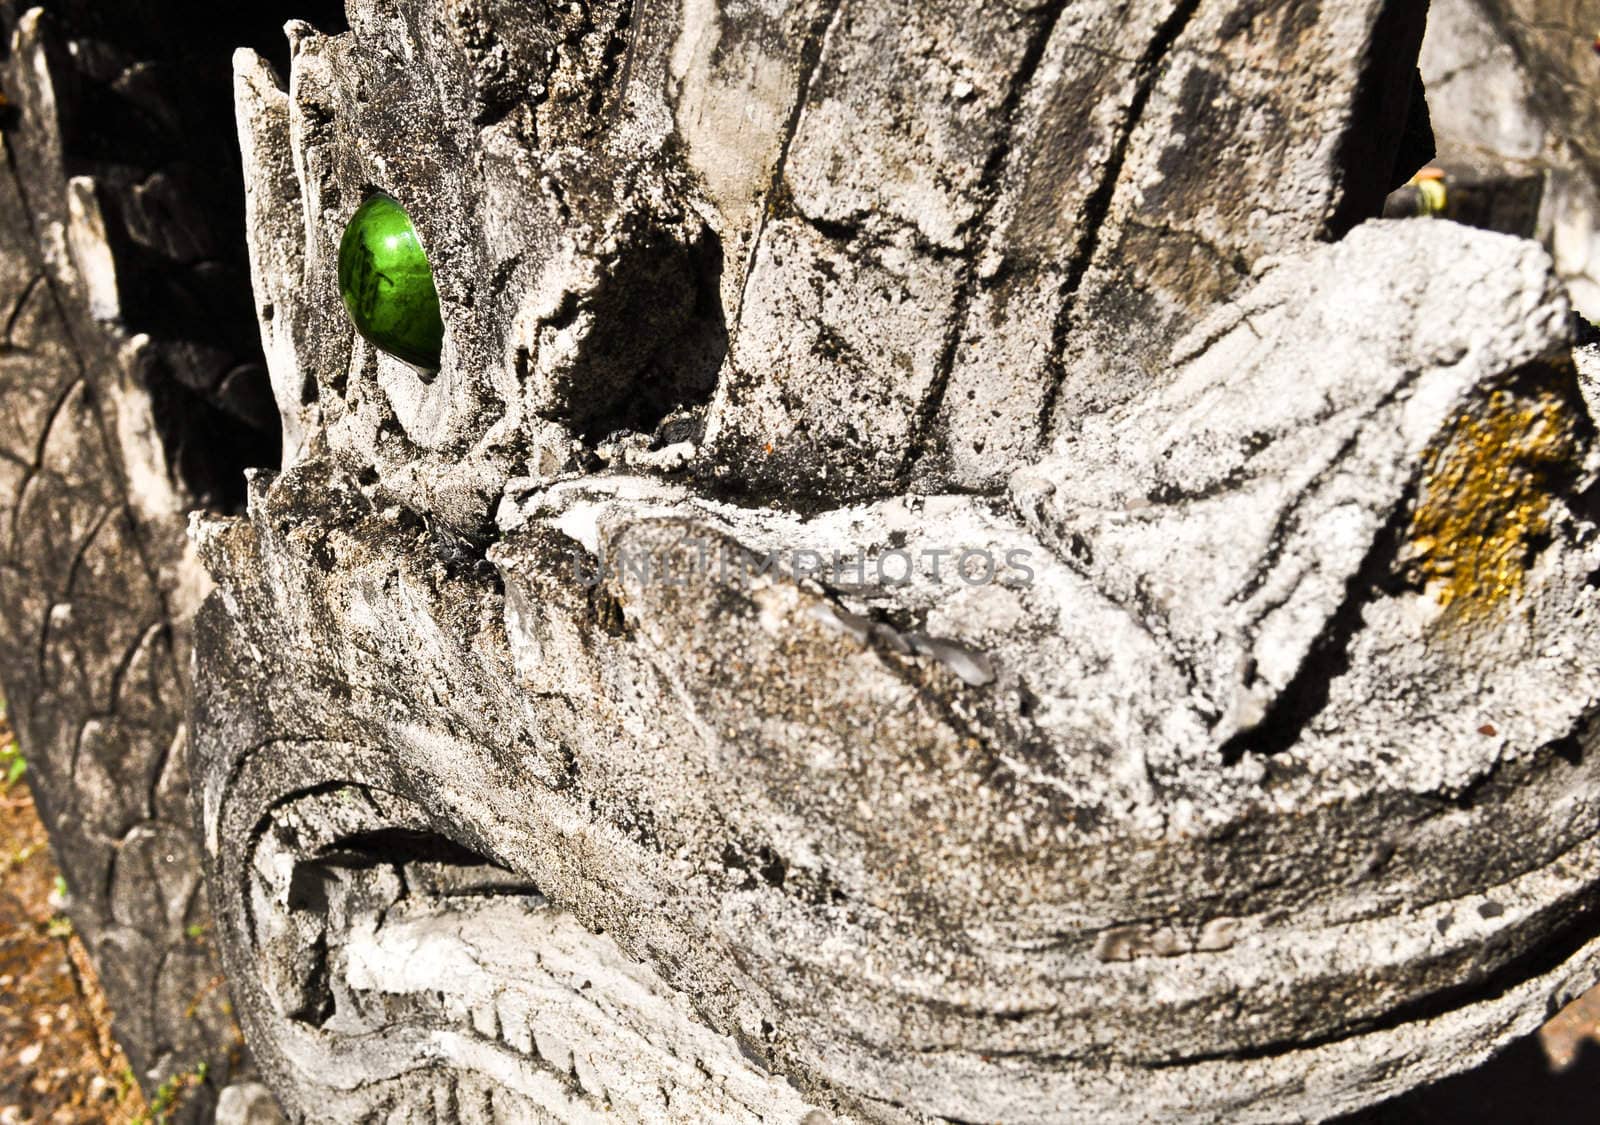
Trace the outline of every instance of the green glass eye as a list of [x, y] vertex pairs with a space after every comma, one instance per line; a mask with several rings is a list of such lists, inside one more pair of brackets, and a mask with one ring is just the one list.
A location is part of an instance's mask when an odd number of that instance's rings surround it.
[[338, 258], [338, 280], [343, 301], [359, 333], [376, 347], [416, 367], [431, 371], [439, 368], [443, 337], [440, 305], [429, 262], [409, 216], [393, 197], [377, 192], [365, 200], [350, 219], [341, 240]]

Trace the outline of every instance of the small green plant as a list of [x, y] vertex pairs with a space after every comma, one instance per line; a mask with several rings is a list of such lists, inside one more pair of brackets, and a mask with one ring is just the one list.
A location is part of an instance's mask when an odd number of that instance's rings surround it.
[[117, 1084], [116, 1103], [121, 1106], [138, 1087], [136, 1078], [131, 1066], [125, 1064], [115, 1076]]
[[73, 927], [70, 919], [64, 915], [58, 914], [49, 919], [46, 925], [46, 931], [49, 936], [60, 938], [70, 937], [73, 933]]
[[0, 793], [8, 790], [26, 774], [27, 764], [16, 741], [13, 740], [0, 748]]
[[203, 938], [207, 930], [207, 926], [202, 923], [193, 923], [185, 928], [185, 934], [189, 939], [198, 941]]
[[159, 1086], [149, 1104], [148, 1111], [135, 1118], [132, 1125], [164, 1125], [171, 1120], [181, 1101], [185, 1091], [205, 1083], [208, 1072], [208, 1065], [204, 1060], [197, 1062], [192, 1071], [173, 1074]]

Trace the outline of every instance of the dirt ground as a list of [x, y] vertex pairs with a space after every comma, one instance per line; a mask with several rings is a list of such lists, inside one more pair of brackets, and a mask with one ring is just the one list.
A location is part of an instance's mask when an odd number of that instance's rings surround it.
[[59, 911], [61, 889], [44, 830], [35, 813], [24, 775], [10, 781], [16, 759], [11, 733], [0, 714], [0, 826], [0, 1125], [142, 1125], [155, 1121], [126, 1060], [111, 1035], [109, 1012], [81, 942]]

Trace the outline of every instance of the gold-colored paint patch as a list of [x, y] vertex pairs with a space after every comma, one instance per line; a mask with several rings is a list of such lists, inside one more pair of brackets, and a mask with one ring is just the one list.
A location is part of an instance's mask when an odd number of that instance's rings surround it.
[[1445, 428], [1439, 441], [1425, 455], [1422, 482], [1408, 537], [1411, 559], [1436, 601], [1463, 619], [1479, 618], [1521, 593], [1534, 550], [1549, 535], [1553, 498], [1577, 470], [1589, 428], [1577, 397], [1571, 364], [1527, 368], [1460, 412]]

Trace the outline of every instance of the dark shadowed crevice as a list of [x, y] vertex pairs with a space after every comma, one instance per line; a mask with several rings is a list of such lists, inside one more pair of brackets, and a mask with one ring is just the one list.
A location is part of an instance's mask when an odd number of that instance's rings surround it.
[[1361, 564], [1346, 583], [1343, 599], [1325, 624], [1289, 683], [1276, 695], [1260, 723], [1233, 735], [1219, 748], [1225, 764], [1232, 766], [1247, 753], [1274, 755], [1297, 745], [1307, 725], [1326, 707], [1334, 682], [1350, 669], [1349, 646], [1360, 628], [1365, 607], [1389, 585], [1395, 584], [1394, 565], [1402, 538], [1410, 520], [1411, 500], [1409, 496], [1395, 508], [1395, 514], [1376, 537]]
[[[297, 935], [292, 948], [268, 939], [269, 957], [277, 960], [272, 985], [287, 1019], [325, 1029], [336, 1016], [360, 1019], [379, 1007], [390, 1017], [432, 1018], [431, 1005], [364, 997], [345, 980], [347, 942], [364, 923], [376, 929], [398, 915], [414, 916], [418, 911], [470, 925], [474, 906], [502, 898], [542, 907], [545, 898], [532, 883], [452, 839], [426, 829], [390, 825], [344, 835], [293, 864], [284, 902], [289, 929]], [[353, 790], [328, 790], [336, 811]]]
[[[1358, 224], [1381, 214], [1386, 194], [1396, 186], [1394, 177], [1404, 165], [1425, 149], [1419, 138], [1423, 126], [1412, 100], [1422, 96], [1416, 63], [1426, 22], [1426, 5], [1412, 0], [1390, 0], [1374, 24], [1359, 79], [1351, 115], [1340, 141], [1335, 164], [1336, 192], [1333, 210], [1321, 233], [1328, 239], [1338, 240]], [[1406, 178], [1417, 169], [1411, 168], [1403, 173]], [[1426, 147], [1431, 149], [1431, 127]]]
[[[629, 325], [629, 331], [598, 334], [574, 380], [586, 392], [570, 400], [571, 419], [586, 442], [596, 442], [619, 432], [651, 434], [668, 415], [702, 406], [712, 398], [730, 344], [720, 289], [724, 256], [720, 240], [707, 229], [688, 247], [667, 238], [641, 248], [625, 276], [615, 278], [592, 295], [593, 317], [599, 325]], [[636, 369], [633, 340], [637, 338], [658, 341]], [[677, 301], [662, 300], [662, 293], [680, 294]]]
[[[330, 32], [347, 29], [341, 3], [330, 0], [295, 0], [221, 7], [196, 0], [177, 0], [156, 21], [141, 7], [90, 0], [47, 0], [43, 4], [52, 37], [61, 47], [51, 63], [60, 116], [62, 170], [67, 177], [91, 177], [115, 265], [123, 331], [150, 338], [134, 374], [148, 392], [167, 462], [194, 504], [215, 510], [236, 511], [244, 500], [243, 470], [280, 463], [280, 434], [254, 311], [244, 227], [244, 183], [233, 112], [231, 55], [237, 47], [251, 47], [286, 74], [289, 60], [285, 22], [302, 18]], [[0, 2], [0, 19], [10, 28], [33, 3]]]
[[1391, 192], [1403, 185], [1422, 168], [1437, 157], [1437, 149], [1432, 128], [1430, 111], [1427, 103], [1423, 76], [1418, 68], [1412, 79], [1404, 127], [1399, 141], [1395, 165], [1389, 180], [1388, 188]]
[[1099, 248], [1101, 235], [1107, 222], [1130, 144], [1158, 81], [1165, 60], [1199, 8], [1199, 0], [1182, 0], [1163, 22], [1136, 67], [1137, 84], [1094, 192], [1085, 201], [1081, 226], [1085, 233], [1067, 267], [1049, 355], [1049, 381], [1037, 420], [1036, 434], [1047, 435], [1066, 374], [1063, 358], [1068, 338], [1076, 324], [1078, 293]]
[[[828, 33], [843, 12], [845, 0], [825, 0], [808, 28], [801, 48], [799, 73], [794, 101], [785, 122], [767, 190], [762, 197], [761, 215], [747, 251], [736, 318], [742, 319], [750, 282], [769, 219], [786, 208], [784, 181], [789, 154], [821, 65]], [[738, 319], [733, 330], [738, 331]]]
[[1043, 57], [1067, 4], [1053, 4], [1033, 32], [998, 115], [1005, 124], [989, 154], [981, 179], [984, 195], [980, 219], [974, 226], [956, 300], [931, 384], [919, 406], [898, 474], [903, 488], [908, 483], [918, 461], [927, 453], [935, 422], [942, 407], [978, 286], [977, 255], [982, 252], [991, 230], [994, 205], [1000, 190], [999, 182], [1018, 139], [1017, 133], [1023, 100], [1036, 81]]
[[[165, 0], [160, 19], [152, 19], [147, 7], [104, 0], [6, 0], [0, 7], [14, 25], [15, 17], [32, 8], [43, 8], [77, 36], [113, 43], [144, 59], [180, 62], [225, 74], [231, 73], [231, 53], [237, 47], [250, 47], [267, 58], [282, 75], [288, 72], [289, 46], [283, 28], [291, 19], [310, 23], [328, 35], [349, 31], [342, 0], [267, 0], [263, 2], [220, 5], [211, 0]], [[231, 96], [225, 105], [231, 121]]]

